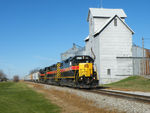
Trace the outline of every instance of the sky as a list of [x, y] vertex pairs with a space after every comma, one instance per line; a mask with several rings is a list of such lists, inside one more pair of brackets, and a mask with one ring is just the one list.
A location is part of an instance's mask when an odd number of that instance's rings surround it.
[[[29, 73], [32, 69], [39, 68], [44, 68], [45, 66], [49, 66], [59, 61], [60, 61], [60, 54], [72, 47], [73, 43], [81, 46], [85, 46], [84, 38], [88, 36], [89, 32], [89, 26], [87, 20], [88, 12], [89, 8], [100, 8], [101, 4], [100, 0], [0, 0], [0, 69], [6, 73], [8, 78], [11, 78], [15, 75], [19, 75], [21, 78]], [[103, 0], [102, 3], [103, 8], [120, 8], [124, 10], [127, 15], [126, 22], [131, 28], [135, 33], [133, 36], [133, 42], [137, 45], [142, 46], [142, 42], [141, 38], [144, 37], [145, 39], [145, 48], [150, 48], [150, 6], [149, 8], [150, 2], [149, 0]]]

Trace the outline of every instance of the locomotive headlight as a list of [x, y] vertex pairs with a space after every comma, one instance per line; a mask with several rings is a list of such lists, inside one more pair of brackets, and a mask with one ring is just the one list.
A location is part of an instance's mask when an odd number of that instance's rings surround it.
[[89, 66], [90, 65], [86, 64], [85, 63], [84, 68], [89, 68]]

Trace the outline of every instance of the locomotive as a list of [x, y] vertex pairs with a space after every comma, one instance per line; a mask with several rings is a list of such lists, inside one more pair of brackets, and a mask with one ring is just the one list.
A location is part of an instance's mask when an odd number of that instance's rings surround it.
[[71, 57], [65, 60], [66, 61], [59, 62], [56, 64], [44, 68], [39, 70], [39, 82], [49, 84], [65, 86], [80, 88], [94, 88], [98, 86], [99, 80], [98, 80], [96, 71], [94, 69], [94, 61], [90, 56], [84, 55], [79, 55], [81, 56], [77, 56]]

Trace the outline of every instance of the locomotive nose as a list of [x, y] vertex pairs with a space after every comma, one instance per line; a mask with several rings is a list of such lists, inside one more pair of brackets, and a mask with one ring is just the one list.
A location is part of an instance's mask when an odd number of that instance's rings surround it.
[[93, 69], [92, 63], [79, 63], [79, 77], [85, 76], [86, 77], [90, 77], [92, 75]]

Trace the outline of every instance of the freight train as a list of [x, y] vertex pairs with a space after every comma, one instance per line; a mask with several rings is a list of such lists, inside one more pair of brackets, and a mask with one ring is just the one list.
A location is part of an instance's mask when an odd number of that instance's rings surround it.
[[40, 69], [38, 73], [37, 71], [36, 74], [32, 74], [28, 76], [27, 75], [25, 80], [26, 80], [43, 83], [48, 84], [59, 85], [63, 86], [67, 86], [79, 88], [93, 88], [98, 86], [99, 81], [97, 77], [97, 74], [94, 68], [94, 60], [89, 56], [86, 55], [78, 56], [71, 57], [65, 60], [66, 61], [59, 62], [56, 64], [52, 65], [48, 67], [43, 68], [45, 69]]

